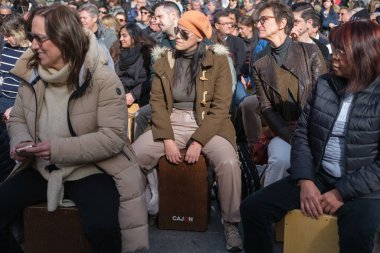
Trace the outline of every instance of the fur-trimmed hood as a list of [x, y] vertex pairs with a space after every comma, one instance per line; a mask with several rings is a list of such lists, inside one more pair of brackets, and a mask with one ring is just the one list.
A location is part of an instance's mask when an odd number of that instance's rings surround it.
[[[211, 51], [214, 54], [219, 56], [223, 56], [223, 55], [227, 56], [228, 61], [232, 78], [232, 90], [234, 91], [236, 83], [237, 83], [236, 71], [235, 70], [233, 61], [230, 56], [230, 52], [227, 46], [224, 45], [219, 43], [217, 43], [207, 47], [207, 51]], [[164, 56], [167, 56], [168, 63], [171, 70], [174, 66], [174, 61], [173, 52], [176, 51], [167, 47], [157, 46], [155, 46], [152, 51], [152, 59], [154, 64], [157, 60], [158, 60]], [[201, 65], [205, 66], [209, 64], [210, 63], [206, 58], [206, 61]]]
[[[157, 46], [155, 46], [152, 50], [152, 56], [153, 62], [155, 62], [160, 58], [165, 55], [168, 51], [172, 51], [174, 50], [167, 47]], [[228, 49], [225, 45], [218, 43], [210, 46], [208, 46], [208, 50], [210, 50], [216, 54], [217, 55], [224, 55], [228, 56], [230, 53]]]

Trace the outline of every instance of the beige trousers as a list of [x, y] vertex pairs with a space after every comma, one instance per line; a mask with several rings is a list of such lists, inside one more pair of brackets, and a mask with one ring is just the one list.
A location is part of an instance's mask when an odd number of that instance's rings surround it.
[[[218, 191], [222, 215], [224, 221], [231, 222], [240, 222], [240, 214], [239, 210], [241, 195], [241, 184], [240, 163], [236, 152], [230, 142], [219, 136], [214, 136], [202, 149], [203, 154], [214, 169], [218, 186]], [[152, 131], [150, 130], [141, 135], [132, 145], [136, 153], [137, 159], [139, 164], [142, 169], [149, 170], [153, 168], [157, 165], [159, 158], [165, 155], [164, 146], [163, 141], [153, 141]], [[175, 141], [179, 149], [184, 149], [191, 140], [190, 139], [195, 130], [198, 128], [193, 111], [173, 110], [170, 118], [175, 137]]]

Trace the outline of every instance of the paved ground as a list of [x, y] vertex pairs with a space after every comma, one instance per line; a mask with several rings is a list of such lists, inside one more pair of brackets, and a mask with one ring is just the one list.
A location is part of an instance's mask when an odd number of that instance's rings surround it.
[[[150, 226], [150, 250], [141, 251], [145, 253], [149, 252], [156, 253], [207, 253], [220, 253], [229, 252], [225, 250], [225, 244], [223, 230], [223, 226], [221, 223], [221, 217], [215, 203], [213, 202], [210, 215], [210, 219], [208, 229], [206, 232], [189, 232], [183, 231], [161, 230], [154, 226]], [[282, 244], [276, 244], [276, 249], [275, 253], [282, 253]]]
[[[158, 229], [155, 225], [150, 227], [150, 250], [141, 251], [144, 253], [220, 253], [229, 252], [225, 250], [225, 246], [223, 230], [223, 226], [221, 223], [221, 217], [219, 212], [217, 209], [215, 201], [213, 201], [210, 215], [210, 219], [208, 229], [206, 232], [188, 232], [184, 231], [162, 230]], [[380, 237], [378, 235], [373, 253], [380, 253]], [[274, 253], [282, 253], [282, 243], [276, 243]], [[301, 253], [308, 253], [306, 252], [298, 252]]]

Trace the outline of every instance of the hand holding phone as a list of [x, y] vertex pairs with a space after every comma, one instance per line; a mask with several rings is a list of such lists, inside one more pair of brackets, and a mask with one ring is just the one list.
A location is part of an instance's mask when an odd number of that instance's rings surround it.
[[12, 159], [16, 160], [17, 161], [22, 162], [34, 154], [27, 152], [29, 148], [30, 148], [34, 147], [34, 143], [32, 141], [28, 141], [26, 142], [21, 142], [11, 149], [10, 155]]
[[32, 145], [29, 145], [16, 149], [16, 152], [19, 153], [26, 150], [26, 149], [31, 148], [34, 146]]

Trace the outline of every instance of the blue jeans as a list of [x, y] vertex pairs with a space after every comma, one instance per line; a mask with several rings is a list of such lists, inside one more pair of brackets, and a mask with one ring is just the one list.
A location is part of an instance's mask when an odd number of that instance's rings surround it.
[[[242, 222], [244, 233], [244, 248], [245, 252], [254, 253], [273, 253], [273, 237], [272, 224], [279, 221], [285, 216], [287, 212], [300, 207], [300, 187], [295, 184], [289, 176], [254, 193], [245, 199], [240, 208]], [[372, 199], [358, 198], [347, 202], [337, 211], [339, 239], [340, 253], [372, 253], [374, 242], [375, 234], [380, 223], [380, 199]], [[333, 188], [331, 177], [324, 173], [318, 172], [315, 181], [316, 185], [322, 193], [329, 191]]]
[[[246, 90], [242, 82], [239, 80], [236, 85], [235, 90], [233, 94], [232, 102], [232, 106], [235, 105], [239, 106], [241, 102], [242, 102], [245, 97], [249, 95], [246, 91]], [[245, 79], [247, 83], [252, 79], [250, 77], [246, 77]]]
[[290, 167], [290, 161], [291, 145], [287, 142], [280, 138], [281, 137], [276, 136], [269, 142], [268, 149], [268, 165], [265, 171], [264, 184], [264, 188], [271, 184], [283, 178], [288, 175], [287, 171]]

